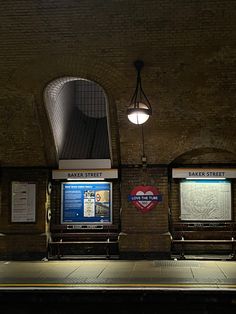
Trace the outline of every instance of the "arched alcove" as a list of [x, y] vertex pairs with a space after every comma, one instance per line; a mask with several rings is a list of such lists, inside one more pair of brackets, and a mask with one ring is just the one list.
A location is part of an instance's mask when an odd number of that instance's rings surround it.
[[111, 148], [110, 141], [108, 105], [107, 97], [102, 87], [95, 82], [83, 78], [75, 77], [63, 77], [55, 80], [48, 84], [44, 92], [44, 100], [54, 139], [57, 150], [58, 159], [111, 159]]
[[228, 164], [235, 163], [236, 161], [236, 155], [233, 153], [224, 149], [208, 147], [200, 147], [202, 148], [197, 148], [186, 152], [177, 157], [176, 159], [171, 162], [171, 166], [182, 165], [197, 165], [206, 164], [210, 165], [219, 164]]

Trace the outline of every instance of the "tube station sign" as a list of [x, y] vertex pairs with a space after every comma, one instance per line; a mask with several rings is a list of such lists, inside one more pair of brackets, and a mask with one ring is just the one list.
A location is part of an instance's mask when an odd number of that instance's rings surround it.
[[236, 178], [236, 169], [213, 168], [173, 168], [172, 171], [172, 177], [175, 178], [180, 178], [199, 179], [219, 179]]
[[55, 179], [79, 180], [93, 180], [114, 179], [118, 178], [118, 170], [116, 169], [102, 169], [90, 170], [92, 169], [87, 170], [83, 169], [84, 170], [53, 170], [52, 173], [52, 178]]
[[156, 205], [162, 201], [162, 196], [157, 188], [153, 186], [135, 186], [128, 196], [128, 200], [132, 202], [132, 204], [142, 212], [144, 213], [149, 211], [155, 207]]

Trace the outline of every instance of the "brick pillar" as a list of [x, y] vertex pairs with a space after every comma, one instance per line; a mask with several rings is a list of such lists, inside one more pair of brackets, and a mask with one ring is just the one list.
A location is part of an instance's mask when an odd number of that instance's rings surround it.
[[[122, 204], [121, 217], [121, 231], [119, 239], [119, 247], [121, 257], [135, 257], [139, 258], [152, 257], [170, 257], [170, 236], [168, 222], [168, 174], [167, 167], [143, 168], [127, 168], [129, 167], [121, 169], [121, 200]], [[131, 201], [128, 200], [128, 196], [134, 187], [138, 186], [143, 185], [153, 186], [157, 188], [162, 196], [162, 201], [158, 204], [154, 208], [147, 212], [142, 212], [133, 205]]]

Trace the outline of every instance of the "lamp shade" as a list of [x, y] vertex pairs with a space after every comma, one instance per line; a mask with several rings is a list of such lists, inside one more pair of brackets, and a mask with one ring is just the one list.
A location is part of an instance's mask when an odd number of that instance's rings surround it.
[[152, 109], [149, 101], [143, 90], [141, 82], [141, 75], [140, 73], [142, 68], [144, 64], [142, 60], [136, 60], [134, 63], [135, 67], [137, 71], [137, 76], [136, 87], [130, 103], [130, 105], [127, 110], [127, 114], [129, 121], [135, 124], [140, 125], [146, 122], [152, 114]]
[[151, 114], [150, 109], [146, 104], [139, 102], [140, 103], [133, 104], [128, 108], [127, 113], [129, 121], [135, 124], [140, 125], [146, 122], [149, 118]]

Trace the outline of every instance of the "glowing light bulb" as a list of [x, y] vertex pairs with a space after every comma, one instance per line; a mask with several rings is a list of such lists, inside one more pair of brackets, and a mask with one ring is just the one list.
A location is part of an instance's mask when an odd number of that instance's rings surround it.
[[142, 103], [139, 102], [138, 104], [134, 105], [134, 104], [129, 107], [127, 111], [129, 121], [135, 124], [139, 124], [138, 125], [145, 123], [149, 118], [151, 114], [150, 111], [149, 107], [146, 104]]

